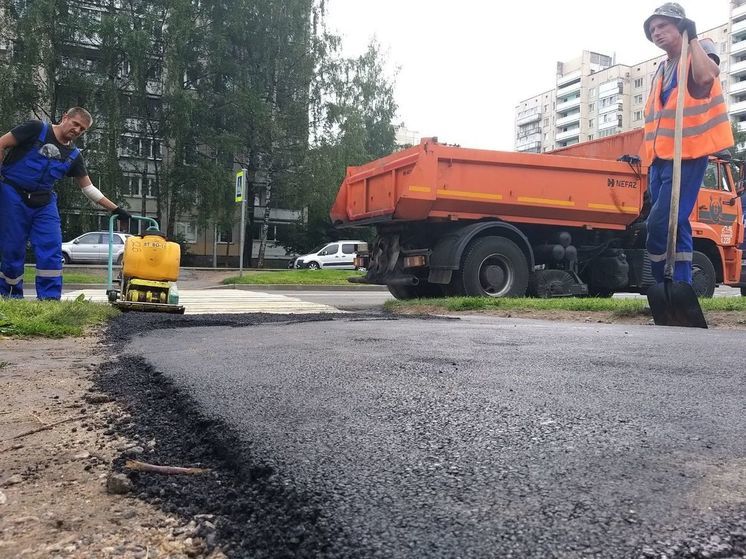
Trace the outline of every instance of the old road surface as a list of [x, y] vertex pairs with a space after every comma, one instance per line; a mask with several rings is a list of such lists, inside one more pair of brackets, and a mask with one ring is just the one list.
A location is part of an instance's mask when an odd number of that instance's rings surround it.
[[[218, 540], [231, 557], [495, 557], [533, 558], [746, 557], [746, 392], [743, 332], [551, 322], [483, 317], [452, 319], [394, 318], [374, 315], [238, 316], [231, 322], [199, 317], [163, 318], [160, 323], [130, 313], [112, 326], [111, 340], [136, 329], [128, 342], [118, 341], [119, 360], [102, 376], [109, 389], [132, 399], [133, 420], [162, 446], [181, 446], [151, 460], [203, 463], [215, 469], [214, 476], [192, 481], [139, 477], [141, 495], [183, 514], [214, 513]], [[182, 482], [195, 484], [179, 493]]]

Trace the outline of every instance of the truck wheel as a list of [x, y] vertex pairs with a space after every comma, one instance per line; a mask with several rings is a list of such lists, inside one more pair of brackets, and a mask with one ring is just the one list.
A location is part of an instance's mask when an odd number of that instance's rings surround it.
[[471, 296], [514, 297], [524, 296], [528, 287], [529, 273], [525, 255], [516, 244], [506, 238], [490, 236], [477, 239], [468, 247], [463, 266], [462, 279], [465, 295]]
[[714, 266], [708, 257], [703, 253], [696, 251], [693, 253], [692, 266], [692, 285], [697, 296], [711, 298], [714, 294], [716, 283], [716, 276]]
[[440, 285], [423, 282], [415, 286], [406, 286], [398, 285], [394, 286], [390, 285], [387, 286], [391, 294], [398, 300], [404, 300], [420, 298], [435, 298], [444, 296], [444, 290]]

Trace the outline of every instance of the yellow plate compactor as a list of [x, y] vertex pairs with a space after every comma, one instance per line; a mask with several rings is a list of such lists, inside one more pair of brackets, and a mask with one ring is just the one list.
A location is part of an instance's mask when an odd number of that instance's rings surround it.
[[142, 216], [133, 216], [133, 219], [148, 221], [150, 225], [143, 235], [127, 237], [125, 244], [119, 281], [121, 289], [114, 289], [113, 284], [113, 232], [116, 215], [111, 215], [109, 225], [108, 285], [107, 292], [108, 300], [116, 307], [124, 311], [161, 312], [183, 314], [186, 309], [179, 304], [178, 290], [175, 283], [178, 278], [180, 263], [180, 246], [176, 243], [167, 241], [165, 237], [160, 231], [156, 220]]

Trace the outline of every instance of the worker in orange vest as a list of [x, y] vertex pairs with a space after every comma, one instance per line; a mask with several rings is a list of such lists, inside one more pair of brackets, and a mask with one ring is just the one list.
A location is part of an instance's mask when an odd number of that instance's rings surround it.
[[667, 59], [659, 65], [654, 77], [645, 109], [645, 152], [649, 170], [649, 189], [652, 205], [647, 221], [647, 248], [654, 278], [659, 283], [664, 281], [664, 273], [673, 169], [675, 116], [678, 89], [677, 70], [683, 43], [683, 33], [686, 29], [689, 42], [689, 69], [684, 98], [681, 183], [675, 262], [673, 280], [691, 283], [693, 246], [691, 225], [689, 219], [705, 174], [709, 155], [733, 146], [734, 140], [719, 78], [719, 60], [712, 41], [698, 39], [695, 23], [686, 17], [684, 9], [678, 3], [668, 2], [659, 7], [644, 22], [645, 37], [667, 53]]

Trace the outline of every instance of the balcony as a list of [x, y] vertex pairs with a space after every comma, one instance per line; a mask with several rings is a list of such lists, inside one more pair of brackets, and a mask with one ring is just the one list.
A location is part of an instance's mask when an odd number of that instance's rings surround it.
[[618, 103], [613, 103], [605, 107], [599, 108], [598, 111], [599, 114], [604, 114], [617, 111], [623, 111], [623, 103], [617, 102]]
[[746, 32], [746, 20], [744, 20], [733, 24], [731, 30], [731, 35], [733, 36], [742, 33]]
[[581, 113], [579, 111], [577, 112], [563, 117], [556, 120], [556, 126], [563, 127], [580, 121], [581, 117]]
[[569, 100], [565, 102], [561, 103], [556, 106], [556, 112], [558, 113], [565, 112], [569, 110], [580, 106], [581, 102], [580, 97]]
[[580, 134], [580, 127], [575, 127], [565, 132], [557, 133], [554, 139], [558, 142], [568, 140], [572, 138], [578, 138]]
[[535, 141], [527, 143], [520, 144], [516, 144], [515, 150], [519, 152], [528, 152], [539, 153], [541, 150], [541, 141]]
[[618, 118], [607, 122], [599, 123], [598, 125], [598, 129], [601, 130], [606, 130], [608, 129], [617, 127], [619, 124]]
[[742, 5], [734, 8], [733, 9], [731, 13], [731, 19], [736, 20], [742, 17], [746, 16], [746, 4]]
[[730, 105], [729, 110], [729, 115], [737, 115], [746, 114], [746, 101], [741, 101]]
[[557, 78], [557, 87], [560, 88], [565, 85], [577, 79], [581, 78], [581, 70], [576, 71], [572, 72]]
[[738, 62], [732, 63], [730, 66], [729, 74], [735, 76], [743, 75], [746, 74], [746, 60]]
[[735, 82], [730, 85], [728, 89], [728, 94], [734, 95], [746, 92], [746, 80], [743, 81]]
[[579, 81], [557, 89], [556, 96], [558, 99], [578, 92], [581, 90], [581, 82]]
[[530, 115], [525, 115], [517, 119], [516, 124], [518, 127], [528, 124], [539, 121], [542, 117], [541, 113], [537, 112]]
[[741, 39], [731, 44], [730, 50], [730, 54], [733, 56], [737, 55], [742, 54], [746, 51], [746, 39]]

